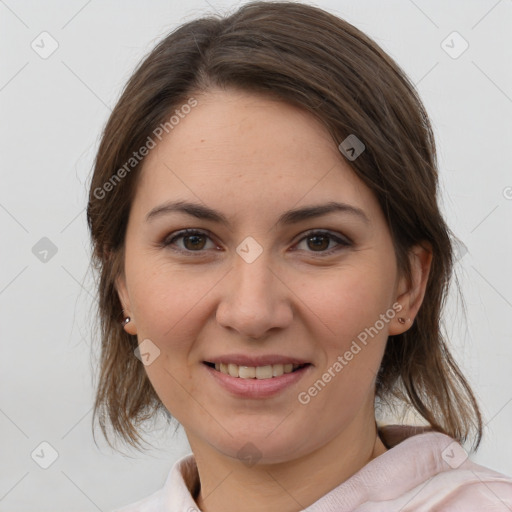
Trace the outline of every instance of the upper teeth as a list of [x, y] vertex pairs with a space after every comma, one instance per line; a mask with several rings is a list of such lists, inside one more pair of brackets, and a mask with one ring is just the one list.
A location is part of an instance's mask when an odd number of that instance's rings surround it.
[[225, 374], [235, 377], [246, 379], [268, 379], [274, 377], [278, 377], [286, 373], [290, 373], [301, 365], [289, 363], [290, 364], [279, 364], [253, 367], [245, 366], [241, 366], [234, 364], [215, 363], [215, 369]]

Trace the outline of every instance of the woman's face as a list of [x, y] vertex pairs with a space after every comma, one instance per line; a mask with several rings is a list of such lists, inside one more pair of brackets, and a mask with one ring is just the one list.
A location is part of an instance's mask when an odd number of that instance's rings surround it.
[[148, 378], [168, 411], [182, 423], [192, 444], [206, 446], [233, 457], [256, 455], [270, 462], [291, 460], [319, 449], [350, 428], [362, 428], [373, 421], [374, 385], [388, 335], [406, 330], [397, 323], [398, 311], [404, 305], [405, 285], [398, 277], [394, 250], [388, 228], [375, 196], [355, 175], [322, 125], [307, 113], [288, 105], [242, 91], [214, 91], [196, 97], [198, 103], [146, 157], [131, 210], [126, 234], [125, 275], [117, 281], [124, 310], [132, 319], [126, 330], [137, 334]]

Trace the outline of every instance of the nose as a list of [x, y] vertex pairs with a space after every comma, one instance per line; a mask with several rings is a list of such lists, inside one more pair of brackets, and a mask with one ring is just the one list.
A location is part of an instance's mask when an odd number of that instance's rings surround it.
[[217, 322], [223, 327], [237, 331], [240, 336], [249, 339], [257, 340], [266, 337], [271, 329], [283, 329], [292, 323], [293, 315], [291, 300], [292, 294], [283, 282], [278, 272], [272, 269], [264, 251], [254, 262], [248, 263], [241, 258], [237, 256], [233, 267], [226, 277], [222, 291], [222, 296], [217, 308], [216, 315]]

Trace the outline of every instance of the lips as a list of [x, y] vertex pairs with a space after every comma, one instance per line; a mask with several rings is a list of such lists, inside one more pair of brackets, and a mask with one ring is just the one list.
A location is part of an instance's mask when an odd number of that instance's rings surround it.
[[307, 361], [287, 356], [278, 355], [256, 356], [250, 357], [240, 354], [229, 355], [211, 358], [203, 363], [220, 373], [234, 378], [245, 379], [255, 379], [262, 380], [278, 378], [284, 375], [289, 374], [310, 365]]
[[255, 366], [239, 365], [232, 363], [221, 363], [205, 362], [205, 364], [226, 375], [237, 378], [246, 379], [257, 379], [261, 380], [274, 378], [291, 373], [307, 365], [305, 364], [290, 363], [280, 364], [274, 364]]
[[260, 400], [273, 398], [278, 396], [286, 390], [295, 388], [302, 379], [313, 371], [314, 365], [305, 361], [290, 357], [276, 356], [253, 357], [228, 355], [230, 356], [217, 357], [203, 361], [203, 366], [216, 389], [222, 389], [228, 392], [230, 396], [236, 398]]

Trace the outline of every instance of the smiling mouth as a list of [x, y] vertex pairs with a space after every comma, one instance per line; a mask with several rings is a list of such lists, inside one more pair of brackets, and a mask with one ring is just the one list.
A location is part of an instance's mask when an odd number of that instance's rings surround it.
[[275, 378], [283, 375], [292, 373], [309, 365], [309, 363], [303, 364], [280, 364], [260, 366], [253, 367], [249, 366], [241, 366], [231, 363], [227, 364], [223, 363], [214, 363], [205, 361], [204, 364], [219, 372], [235, 378], [248, 379], [257, 379], [262, 380]]

